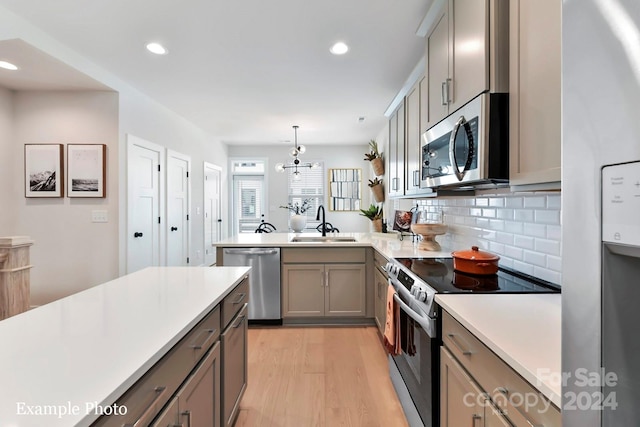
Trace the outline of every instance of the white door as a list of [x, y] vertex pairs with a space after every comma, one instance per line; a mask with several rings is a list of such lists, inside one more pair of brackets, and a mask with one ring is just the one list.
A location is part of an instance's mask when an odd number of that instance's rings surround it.
[[189, 258], [190, 228], [189, 224], [190, 216], [190, 183], [189, 179], [191, 162], [191, 157], [167, 149], [167, 220], [165, 224], [165, 230], [167, 237], [167, 266], [185, 266], [189, 264]]
[[212, 245], [216, 242], [222, 239], [222, 218], [221, 195], [221, 167], [205, 162], [204, 165], [204, 256], [204, 265], [213, 265], [216, 261], [216, 253], [215, 249]]
[[127, 135], [128, 153], [127, 169], [128, 203], [127, 240], [127, 272], [130, 273], [149, 266], [157, 266], [162, 265], [164, 248], [163, 241], [164, 235], [161, 214], [164, 200], [162, 195], [163, 181], [160, 169], [164, 163], [164, 151], [162, 147], [131, 135]]

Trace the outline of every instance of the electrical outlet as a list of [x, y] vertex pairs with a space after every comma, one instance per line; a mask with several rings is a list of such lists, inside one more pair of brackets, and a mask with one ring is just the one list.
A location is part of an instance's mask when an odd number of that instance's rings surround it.
[[93, 223], [107, 223], [108, 221], [108, 211], [106, 210], [92, 210], [92, 215], [91, 219]]

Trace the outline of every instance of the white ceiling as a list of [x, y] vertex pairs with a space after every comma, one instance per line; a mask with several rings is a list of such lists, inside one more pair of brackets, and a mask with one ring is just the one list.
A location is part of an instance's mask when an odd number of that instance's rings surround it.
[[[433, 0], [186, 0], [179, 2], [175, 0], [0, 0], [0, 4], [29, 21], [69, 47], [201, 127], [222, 142], [232, 144], [275, 143], [293, 139], [292, 125], [299, 124], [298, 139], [301, 144], [365, 144], [379, 133], [387, 119], [382, 115], [424, 53], [424, 39], [415, 34]], [[167, 56], [154, 56], [143, 48], [150, 41], [160, 41], [170, 50]], [[333, 56], [327, 50], [338, 39], [350, 45], [350, 52], [343, 56]], [[27, 61], [19, 64], [22, 72], [32, 72]], [[9, 59], [0, 44], [3, 59]], [[6, 83], [1, 73], [0, 84]]]

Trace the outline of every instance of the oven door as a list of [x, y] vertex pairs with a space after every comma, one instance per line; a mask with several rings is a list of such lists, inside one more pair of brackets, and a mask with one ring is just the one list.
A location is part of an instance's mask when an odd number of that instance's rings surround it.
[[413, 404], [413, 408], [405, 409], [405, 413], [417, 412], [422, 424], [411, 422], [411, 416], [407, 416], [410, 426], [421, 425], [429, 427], [439, 427], [439, 355], [440, 337], [436, 320], [427, 316], [424, 312], [417, 307], [411, 308], [412, 300], [406, 296], [409, 292], [402, 286], [394, 286], [397, 292], [394, 298], [400, 307], [400, 326], [402, 354], [392, 357], [393, 366], [397, 371], [406, 390], [398, 390], [398, 385], [394, 383], [399, 396], [407, 392], [411, 402], [403, 402], [403, 407], [407, 406], [406, 403]]

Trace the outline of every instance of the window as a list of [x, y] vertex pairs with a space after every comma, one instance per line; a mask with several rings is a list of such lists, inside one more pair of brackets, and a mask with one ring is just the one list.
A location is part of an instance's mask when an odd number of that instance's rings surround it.
[[311, 230], [316, 228], [321, 222], [315, 220], [318, 206], [324, 203], [324, 166], [322, 162], [318, 162], [320, 166], [316, 168], [303, 168], [299, 169], [301, 179], [298, 181], [293, 181], [293, 170], [288, 168], [288, 194], [289, 203], [293, 204], [297, 203], [301, 205], [304, 199], [309, 199], [310, 203], [310, 207], [305, 213], [307, 220], [306, 229]]
[[265, 179], [264, 174], [265, 166], [264, 161], [244, 160], [239, 160], [232, 163], [233, 183], [233, 211], [232, 209], [234, 233], [254, 233], [263, 218], [265, 211], [266, 200], [265, 195]]

